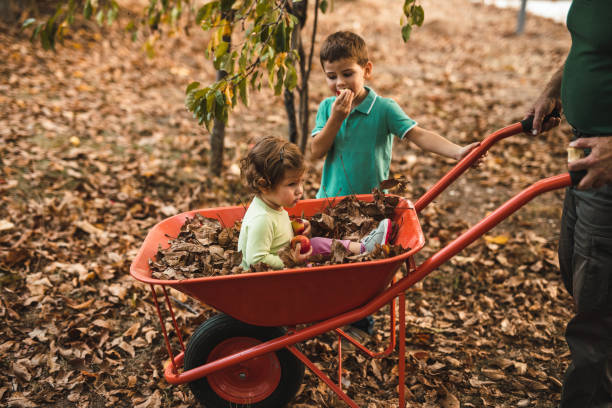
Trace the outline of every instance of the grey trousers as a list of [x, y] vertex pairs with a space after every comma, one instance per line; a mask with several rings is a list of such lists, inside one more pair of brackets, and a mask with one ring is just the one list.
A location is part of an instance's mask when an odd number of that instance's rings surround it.
[[561, 398], [561, 408], [612, 408], [612, 186], [608, 185], [596, 190], [580, 191], [573, 188], [567, 188], [564, 204], [559, 249], [560, 267], [562, 278], [567, 289], [574, 298], [575, 306], [575, 314], [568, 324], [566, 330], [566, 340], [571, 352], [571, 363], [565, 375]]

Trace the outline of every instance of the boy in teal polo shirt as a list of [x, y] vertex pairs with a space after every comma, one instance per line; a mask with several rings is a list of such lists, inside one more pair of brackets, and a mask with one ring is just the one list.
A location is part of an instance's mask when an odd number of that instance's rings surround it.
[[463, 147], [456, 145], [438, 134], [419, 127], [416, 121], [408, 117], [395, 101], [377, 95], [371, 88], [364, 86], [365, 79], [370, 79], [373, 65], [368, 56], [367, 47], [361, 37], [351, 32], [341, 31], [330, 35], [321, 47], [320, 58], [329, 88], [335, 96], [329, 97], [320, 103], [317, 115], [315, 128], [312, 132], [311, 152], [314, 158], [320, 158], [326, 155], [320, 188], [317, 194], [317, 198], [369, 193], [382, 181], [388, 178], [391, 160], [394, 135], [402, 139], [408, 139], [424, 150], [459, 160], [479, 144], [475, 143]]
[[[311, 152], [315, 159], [325, 156], [321, 185], [316, 197], [320, 198], [369, 193], [383, 181], [388, 178], [393, 146], [393, 135], [410, 140], [422, 149], [459, 160], [479, 144], [474, 143], [464, 147], [458, 146], [437, 134], [419, 127], [416, 122], [407, 116], [394, 100], [378, 96], [371, 88], [364, 86], [365, 79], [370, 79], [373, 65], [369, 59], [366, 44], [361, 37], [351, 32], [341, 31], [330, 35], [321, 46], [320, 57], [327, 83], [334, 96], [325, 99], [319, 106], [315, 127], [312, 133]], [[372, 335], [373, 318], [369, 316], [351, 325]]]

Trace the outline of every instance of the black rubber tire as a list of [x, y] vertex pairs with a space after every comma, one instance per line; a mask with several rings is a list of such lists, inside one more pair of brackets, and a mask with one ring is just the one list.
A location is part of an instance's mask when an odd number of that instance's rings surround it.
[[[212, 350], [219, 344], [228, 339], [236, 337], [247, 337], [256, 339], [263, 342], [285, 335], [285, 330], [277, 327], [264, 327], [249, 325], [224, 314], [218, 314], [208, 319], [197, 328], [191, 337], [186, 349], [184, 363], [185, 371], [205, 364]], [[209, 383], [207, 376], [189, 383], [192, 392], [197, 400], [206, 408], [248, 407], [253, 408], [277, 408], [284, 407], [294, 398], [302, 383], [305, 369], [304, 364], [286, 349], [280, 349], [275, 352], [280, 364], [281, 370], [280, 382], [271, 395], [261, 401], [244, 404], [236, 404], [225, 399], [216, 393]]]

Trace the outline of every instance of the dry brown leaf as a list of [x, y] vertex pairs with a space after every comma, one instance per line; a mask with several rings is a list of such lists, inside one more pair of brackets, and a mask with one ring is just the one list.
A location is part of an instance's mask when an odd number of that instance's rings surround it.
[[140, 322], [136, 322], [125, 331], [122, 336], [125, 337], [127, 337], [134, 338], [137, 334], [140, 327]]
[[11, 365], [11, 370], [16, 376], [25, 381], [30, 381], [32, 377], [31, 373], [28, 370], [25, 366], [17, 362], [12, 362]]
[[145, 401], [139, 404], [134, 406], [134, 408], [160, 408], [162, 403], [160, 391], [159, 390], [155, 390]]
[[123, 350], [130, 354], [132, 358], [135, 357], [135, 351], [132, 345], [124, 341], [123, 341], [119, 343], [119, 347]]
[[442, 398], [438, 402], [440, 408], [460, 408], [460, 402], [456, 396], [451, 393], [442, 385], [438, 391]]
[[31, 408], [38, 407], [38, 405], [27, 398], [20, 392], [15, 392], [7, 399], [7, 403], [9, 408]]

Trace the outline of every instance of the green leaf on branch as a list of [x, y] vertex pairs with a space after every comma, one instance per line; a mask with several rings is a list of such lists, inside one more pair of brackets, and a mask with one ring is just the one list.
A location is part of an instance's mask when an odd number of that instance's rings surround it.
[[103, 10], [99, 10], [96, 16], [96, 20], [99, 25], [102, 25], [104, 21], [104, 12]]
[[248, 105], [248, 100], [247, 83], [246, 78], [243, 78], [239, 81], [238, 86], [239, 92], [241, 101], [242, 101], [245, 106]]
[[259, 38], [261, 43], [265, 43], [267, 41], [269, 34], [269, 28], [266, 24], [265, 26], [263, 26], [260, 32]]
[[200, 86], [200, 82], [194, 81], [189, 84], [186, 89], [186, 93], [188, 94], [192, 92]]
[[161, 14], [158, 10], [156, 13], [149, 18], [148, 23], [152, 30], [157, 30], [161, 19]]
[[224, 41], [222, 41], [217, 46], [214, 53], [215, 57], [215, 59], [218, 59], [227, 52], [229, 45], [229, 43]]
[[326, 0], [322, 0], [319, 5], [319, 9], [320, 9], [322, 13], [326, 13], [326, 12], [328, 8], [328, 1]]
[[277, 27], [274, 33], [274, 41], [275, 47], [274, 47], [276, 52], [284, 52], [288, 51], [286, 44], [289, 42], [286, 39], [285, 23], [281, 22]]
[[84, 7], [83, 14], [86, 19], [88, 19], [91, 17], [93, 9], [92, 8], [91, 0], [86, 0]]
[[219, 105], [225, 105], [225, 99], [224, 95], [221, 91], [217, 90], [216, 92], [215, 90], [215, 96], [216, 104]]
[[419, 6], [415, 6], [412, 8], [411, 19], [413, 25], [422, 26], [422, 25], [424, 21], [424, 10], [422, 6], [418, 5]]
[[181, 13], [182, 12], [180, 7], [174, 7], [171, 12], [171, 21], [174, 26], [180, 17]]
[[208, 3], [201, 7], [198, 11], [196, 15], [196, 22], [199, 26], [201, 24], [203, 20], [208, 20], [210, 17], [214, 8], [218, 8], [219, 4], [218, 0]]
[[407, 24], [403, 26], [401, 32], [403, 41], [406, 42], [409, 40], [412, 28], [411, 25]]
[[285, 73], [285, 69], [282, 65], [278, 70], [276, 74], [276, 81], [274, 87], [274, 91], [275, 95], [280, 95], [283, 85], [283, 81]]
[[285, 67], [287, 67], [287, 75], [286, 73], [284, 84], [287, 89], [291, 91], [292, 90], [296, 87], [298, 78], [297, 73], [294, 66], [291, 64], [289, 64]]

